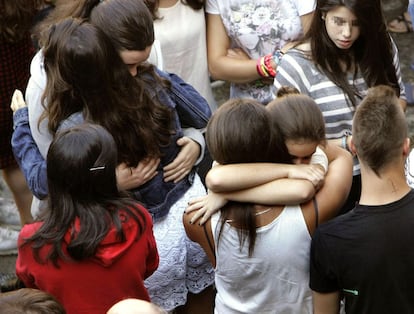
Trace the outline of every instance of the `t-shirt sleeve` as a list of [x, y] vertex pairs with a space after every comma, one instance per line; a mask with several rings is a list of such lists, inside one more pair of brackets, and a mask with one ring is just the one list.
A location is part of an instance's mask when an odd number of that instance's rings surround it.
[[312, 156], [310, 162], [312, 164], [316, 164], [320, 165], [324, 168], [325, 172], [326, 173], [328, 169], [328, 164], [329, 164], [327, 156], [323, 150], [319, 147], [317, 147], [316, 150]]
[[305, 94], [309, 94], [309, 88], [311, 87], [307, 76], [312, 74], [304, 73], [309, 70], [308, 68], [308, 64], [304, 62], [297, 51], [289, 50], [283, 57], [277, 69], [277, 74], [274, 80], [274, 85], [277, 90], [283, 86], [290, 86], [294, 87], [301, 93]]
[[220, 14], [220, 12], [218, 6], [218, 1], [216, 0], [207, 0], [205, 5], [205, 9], [206, 13], [211, 14], [216, 14], [216, 15]]
[[310, 262], [310, 288], [315, 291], [322, 293], [327, 293], [336, 291], [340, 290], [337, 278], [334, 272], [333, 265], [332, 261], [329, 254], [330, 251], [324, 240], [323, 233], [322, 234], [318, 228], [313, 236], [311, 245]]
[[316, 0], [294, 0], [295, 4], [299, 14], [299, 16], [305, 15], [314, 11], [316, 6]]

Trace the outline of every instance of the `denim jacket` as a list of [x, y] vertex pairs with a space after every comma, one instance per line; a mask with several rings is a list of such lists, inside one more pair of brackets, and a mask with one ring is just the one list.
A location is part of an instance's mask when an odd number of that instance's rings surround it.
[[[148, 90], [152, 97], [157, 97], [162, 104], [174, 109], [174, 127], [175, 131], [168, 146], [161, 148], [162, 156], [157, 170], [158, 174], [145, 184], [131, 191], [136, 199], [142, 202], [150, 212], [155, 220], [163, 217], [168, 214], [169, 209], [188, 189], [192, 184], [195, 173], [194, 168], [189, 175], [178, 183], [170, 182], [164, 182], [163, 175], [163, 167], [172, 162], [181, 149], [176, 143], [177, 139], [183, 136], [183, 131], [180, 125], [202, 129], [206, 127], [211, 112], [207, 102], [193, 87], [187, 84], [176, 75], [157, 70], [157, 74], [171, 81], [171, 89], [166, 89], [158, 84], [153, 84]], [[12, 145], [15, 156], [32, 192], [37, 198], [42, 199], [46, 197], [48, 193], [47, 185], [46, 162], [41, 155], [34, 141], [30, 131], [27, 107], [17, 111], [14, 116], [14, 125], [15, 129], [12, 138]], [[60, 125], [61, 130], [83, 122], [83, 118], [80, 113], [75, 113]]]

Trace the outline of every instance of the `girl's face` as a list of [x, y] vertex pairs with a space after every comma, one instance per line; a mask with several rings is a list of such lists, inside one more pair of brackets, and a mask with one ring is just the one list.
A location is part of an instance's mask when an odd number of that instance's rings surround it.
[[132, 76], [136, 77], [137, 73], [137, 67], [141, 64], [148, 59], [151, 50], [151, 46], [147, 46], [144, 50], [123, 50], [119, 53], [121, 58], [127, 67]]
[[325, 21], [325, 26], [329, 37], [339, 49], [349, 49], [358, 38], [360, 34], [360, 30], [359, 23], [355, 15], [347, 8], [343, 6], [338, 6], [338, 7], [327, 12], [324, 17]]
[[315, 153], [316, 149], [319, 144], [318, 142], [309, 141], [305, 140], [286, 140], [285, 144], [291, 157], [293, 163], [296, 164], [310, 164], [311, 157]]

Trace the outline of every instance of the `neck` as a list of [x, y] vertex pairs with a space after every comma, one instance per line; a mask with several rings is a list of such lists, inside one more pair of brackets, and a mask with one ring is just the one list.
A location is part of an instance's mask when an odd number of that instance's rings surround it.
[[372, 170], [368, 170], [361, 165], [362, 188], [360, 202], [361, 205], [383, 205], [397, 201], [406, 195], [411, 190], [406, 181], [403, 164], [398, 167], [390, 167], [384, 171], [381, 171], [379, 178]]
[[162, 8], [168, 8], [173, 6], [179, 1], [181, 0], [160, 0], [159, 3], [159, 7]]

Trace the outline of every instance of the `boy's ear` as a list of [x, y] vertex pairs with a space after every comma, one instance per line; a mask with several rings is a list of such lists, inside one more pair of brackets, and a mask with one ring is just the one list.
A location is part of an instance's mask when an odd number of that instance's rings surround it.
[[404, 141], [403, 146], [403, 153], [404, 157], [407, 157], [409, 155], [410, 151], [410, 138], [407, 137]]
[[355, 145], [353, 141], [353, 136], [350, 136], [350, 140], [349, 149], [350, 151], [353, 156], [357, 155], [357, 153]]

